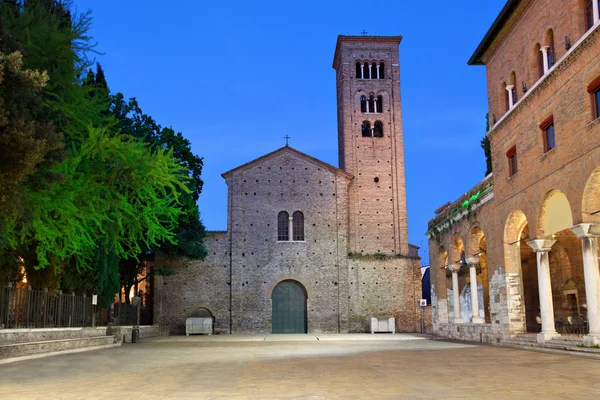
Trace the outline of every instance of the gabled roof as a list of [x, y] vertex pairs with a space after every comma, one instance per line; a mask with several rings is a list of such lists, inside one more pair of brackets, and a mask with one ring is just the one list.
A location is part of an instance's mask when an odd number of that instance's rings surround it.
[[281, 154], [289, 153], [297, 156], [319, 167], [330, 170], [332, 173], [341, 174], [350, 180], [354, 176], [345, 171], [308, 155], [293, 148], [288, 146], [286, 146], [272, 152], [251, 161], [226, 172], [222, 174], [222, 178], [227, 178], [236, 172], [247, 169]]
[[491, 26], [481, 42], [468, 62], [468, 65], [484, 65], [483, 58], [484, 54], [490, 47], [497, 36], [504, 27], [523, 0], [508, 0], [498, 16]]

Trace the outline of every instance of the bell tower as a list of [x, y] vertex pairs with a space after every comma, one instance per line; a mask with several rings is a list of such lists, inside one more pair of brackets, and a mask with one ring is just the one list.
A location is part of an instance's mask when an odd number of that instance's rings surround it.
[[339, 35], [337, 41], [333, 65], [336, 72], [339, 154], [339, 167], [354, 176], [349, 193], [349, 251], [358, 254], [409, 255], [408, 245], [403, 136], [400, 87], [399, 47], [402, 36], [347, 36]]

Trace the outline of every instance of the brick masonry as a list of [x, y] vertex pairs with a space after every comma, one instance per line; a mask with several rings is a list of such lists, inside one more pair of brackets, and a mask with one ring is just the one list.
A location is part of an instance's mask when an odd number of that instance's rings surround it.
[[[228, 186], [228, 226], [226, 232], [210, 232], [206, 242], [209, 253], [205, 261], [177, 260], [160, 260], [156, 262], [172, 266], [176, 274], [155, 280], [155, 318], [165, 334], [180, 334], [184, 332], [186, 318], [200, 308], [207, 308], [215, 317], [215, 333], [271, 333], [272, 312], [271, 294], [278, 282], [294, 279], [303, 286], [307, 295], [307, 332], [369, 332], [371, 316], [396, 316], [397, 331], [415, 332], [420, 326], [418, 303], [421, 293], [420, 261], [416, 247], [408, 245], [407, 238], [403, 145], [399, 88], [399, 37], [339, 37], [335, 57], [337, 66], [340, 154], [340, 170], [289, 147], [285, 147], [223, 174]], [[384, 122], [384, 138], [362, 138], [355, 121], [368, 116], [356, 117], [359, 94], [366, 91], [384, 95], [385, 113], [369, 116]], [[387, 79], [363, 81], [358, 87], [347, 66], [366, 56], [386, 61]], [[277, 237], [277, 216], [282, 210], [291, 215], [298, 210], [304, 214], [305, 240], [278, 242]]]
[[[581, 243], [568, 229], [558, 232], [550, 231], [544, 223], [551, 212], [548, 199], [555, 193], [563, 193], [571, 209], [572, 224], [600, 222], [600, 214], [592, 215], [600, 206], [600, 120], [595, 118], [587, 86], [600, 75], [600, 27], [585, 31], [583, 1], [531, 0], [520, 1], [491, 42], [479, 55], [486, 66], [491, 127], [488, 136], [491, 143], [493, 166], [493, 198], [477, 207], [471, 215], [444, 226], [438, 217], [430, 222], [430, 228], [438, 229], [429, 242], [432, 287], [434, 291], [433, 317], [434, 331], [456, 338], [477, 339], [477, 333], [501, 339], [536, 328], [537, 274], [535, 256], [525, 242], [555, 234], [557, 242], [550, 253], [550, 265], [555, 313], [557, 317], [582, 313], [586, 307], [571, 310], [565, 293], [567, 288], [577, 293], [579, 303], [585, 303], [585, 289], [582, 276]], [[444, 271], [444, 249], [454, 261], [457, 240], [463, 243], [468, 257], [474, 253], [470, 244], [476, 227], [482, 230], [487, 241], [486, 257], [489, 279], [489, 298], [492, 328], [471, 326], [458, 330], [447, 323], [446, 315], [451, 306], [445, 289], [452, 287]], [[537, 45], [547, 45], [552, 31], [557, 64], [543, 77], [539, 79]], [[507, 113], [502, 85], [509, 80], [513, 71], [517, 77], [518, 103]], [[539, 125], [553, 114], [556, 133], [556, 147], [545, 153], [543, 133]], [[518, 172], [510, 177], [506, 153], [513, 145], [517, 148]], [[567, 36], [573, 48], [567, 49]], [[523, 93], [522, 83], [528, 91]], [[452, 207], [464, 200], [460, 198]]]

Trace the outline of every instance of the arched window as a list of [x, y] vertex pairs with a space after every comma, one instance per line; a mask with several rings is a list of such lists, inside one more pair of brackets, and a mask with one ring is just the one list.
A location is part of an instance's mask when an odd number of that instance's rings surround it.
[[383, 111], [383, 97], [384, 96], [381, 95], [377, 96], [377, 111], [378, 113], [382, 113]]
[[540, 44], [539, 43], [534, 47], [535, 56], [537, 60], [538, 76], [540, 78], [545, 74], [544, 65], [544, 57], [541, 48]]
[[546, 53], [548, 69], [552, 68], [556, 61], [554, 41], [553, 30], [551, 29], [546, 33], [545, 46], [547, 46], [547, 51]]
[[[594, 26], [595, 21], [594, 20], [594, 1], [597, 1], [598, 5], [598, 9], [600, 10], [600, 0], [586, 0], [585, 11], [585, 25], [586, 31], [590, 29]], [[595, 17], [600, 17], [600, 15], [598, 16]]]
[[379, 137], [379, 138], [383, 137], [383, 123], [380, 121], [376, 121], [374, 125], [373, 137]]
[[385, 65], [382, 61], [379, 66], [379, 79], [385, 79]]
[[363, 79], [362, 76], [362, 71], [361, 64], [362, 63], [358, 62], [356, 64], [356, 78], [359, 79]]
[[371, 65], [371, 79], [379, 79], [378, 74], [378, 64], [375, 62], [374, 61]]
[[371, 79], [370, 68], [370, 64], [367, 62], [365, 62], [363, 66], [364, 69], [363, 74], [363, 79]]
[[360, 106], [362, 114], [367, 112], [367, 101], [365, 96], [364, 95], [360, 97]]
[[361, 125], [362, 135], [364, 137], [371, 137], [371, 125], [369, 121], [363, 121]]
[[513, 71], [510, 76], [509, 84], [512, 85], [511, 91], [512, 95], [512, 102], [511, 107], [515, 105], [516, 104], [518, 100], [517, 93], [517, 84], [516, 73]]
[[289, 214], [285, 211], [281, 211], [278, 215], [278, 241], [288, 241], [290, 240], [289, 233]]
[[368, 112], [375, 113], [377, 112], [375, 99], [373, 95], [371, 95], [369, 96], [368, 105]]
[[298, 211], [297, 211], [293, 213], [293, 240], [296, 241], [303, 241], [305, 240], [304, 233], [304, 216], [302, 212]]

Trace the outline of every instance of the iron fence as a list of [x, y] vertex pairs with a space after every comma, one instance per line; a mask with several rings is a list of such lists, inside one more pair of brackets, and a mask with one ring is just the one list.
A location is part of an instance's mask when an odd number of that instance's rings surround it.
[[57, 294], [50, 294], [47, 289], [41, 290], [32, 290], [31, 286], [24, 288], [14, 288], [10, 283], [8, 287], [0, 288], [0, 326], [7, 328], [32, 328], [55, 327], [74, 327], [95, 326], [96, 305], [92, 305], [92, 298], [86, 295], [76, 296], [75, 293], [63, 295], [62, 291]]

